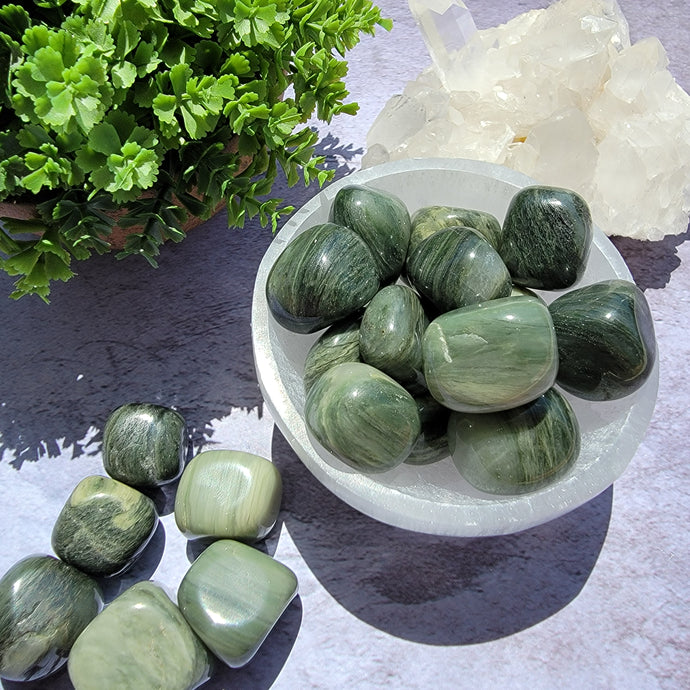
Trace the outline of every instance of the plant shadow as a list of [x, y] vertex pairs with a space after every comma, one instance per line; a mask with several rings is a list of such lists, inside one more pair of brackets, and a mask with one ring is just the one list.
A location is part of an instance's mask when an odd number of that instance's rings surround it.
[[419, 643], [435, 645], [470, 645], [502, 638], [535, 625], [564, 608], [580, 593], [595, 565], [606, 536], [611, 512], [613, 492], [612, 487], [576, 510], [546, 524], [516, 534], [486, 538], [450, 538], [410, 532], [377, 522], [348, 506], [316, 481], [276, 428], [273, 439], [273, 460], [284, 476], [285, 525], [300, 554], [322, 585], [344, 608], [364, 622], [397, 637]]
[[[251, 342], [250, 314], [255, 277], [260, 262], [273, 237], [270, 227], [261, 227], [257, 219], [247, 222], [243, 229], [229, 228], [224, 211], [192, 231], [182, 244], [169, 243], [162, 249], [157, 270], [133, 256], [119, 261], [112, 253], [75, 264], [77, 275], [66, 284], [56, 283], [48, 306], [36, 297], [9, 300], [13, 279], [0, 274], [0, 321], [5, 324], [3, 343], [6, 366], [3, 371], [0, 416], [0, 456], [19, 470], [24, 462], [63, 454], [76, 458], [100, 453], [101, 431], [112, 409], [128, 401], [153, 402], [177, 408], [187, 420], [193, 449], [199, 447], [213, 437], [213, 422], [237, 409], [262, 411], [262, 399], [256, 379]], [[351, 172], [350, 162], [361, 152], [326, 134], [316, 151], [338, 178]], [[302, 182], [289, 188], [285, 180], [278, 179], [272, 193], [298, 209], [320, 190], [315, 183], [306, 188]]]

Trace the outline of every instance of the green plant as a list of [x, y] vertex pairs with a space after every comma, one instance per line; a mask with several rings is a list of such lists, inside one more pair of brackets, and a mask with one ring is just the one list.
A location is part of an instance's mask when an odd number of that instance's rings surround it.
[[[275, 230], [280, 216], [294, 210], [270, 194], [280, 168], [290, 185], [317, 180], [320, 185], [333, 176], [315, 150], [319, 135], [307, 124], [312, 116], [327, 122], [336, 114], [355, 114], [358, 105], [347, 102], [345, 55], [365, 33], [374, 34], [376, 24], [390, 30], [391, 24], [369, 0], [20, 0], [0, 7], [0, 217], [0, 262], [8, 275], [18, 276], [12, 298], [35, 293], [47, 301], [52, 280], [66, 280], [72, 276], [71, 262], [110, 250], [109, 236], [115, 224], [133, 230], [118, 257], [137, 253], [153, 264], [164, 240], [179, 241], [185, 236], [181, 226], [189, 215], [206, 219], [225, 203], [230, 226], [240, 227], [254, 215]], [[36, 206], [31, 218], [18, 218], [17, 204], [28, 201]]]

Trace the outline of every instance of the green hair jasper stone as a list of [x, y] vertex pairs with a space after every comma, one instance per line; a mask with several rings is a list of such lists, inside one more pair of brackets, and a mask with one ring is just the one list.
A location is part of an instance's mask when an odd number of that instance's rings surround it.
[[276, 260], [268, 274], [266, 286], [266, 298], [271, 313], [278, 323], [290, 331], [303, 334], [315, 332], [357, 312], [376, 294], [380, 285], [378, 268], [371, 251], [362, 238], [352, 230], [333, 223], [327, 223], [313, 226], [295, 237], [286, 247]]
[[333, 201], [330, 212], [330, 221], [349, 228], [358, 234], [365, 242], [371, 251], [377, 265], [382, 284], [393, 280], [401, 273], [406, 258], [411, 231], [411, 222], [408, 210], [403, 201], [393, 194], [361, 185], [351, 185], [340, 188]]
[[425, 378], [430, 392], [441, 403], [454, 410], [476, 413], [508, 409], [528, 402], [538, 397], [553, 385], [558, 367], [558, 356], [555, 332], [547, 306], [537, 297], [521, 296], [498, 299], [448, 312], [433, 320], [424, 334], [423, 346]]
[[580, 448], [580, 434], [578, 422], [569, 402], [553, 388], [533, 401], [513, 409], [487, 414], [452, 413], [449, 421], [448, 440], [454, 464], [466, 480], [481, 491], [493, 494], [521, 494], [544, 486], [563, 475], [577, 458]]
[[103, 462], [106, 472], [115, 479], [134, 487], [153, 488], [173, 481], [179, 477], [183, 468], [187, 450], [187, 433], [185, 420], [177, 411], [161, 405], [146, 403], [129, 403], [119, 407], [111, 413], [106, 423], [103, 434]]
[[571, 190], [543, 185], [534, 185], [522, 189], [514, 195], [506, 212], [499, 247], [499, 251], [515, 283], [530, 288], [549, 290], [565, 289], [576, 283], [582, 276], [586, 267], [593, 235], [592, 219], [588, 205], [580, 195]]
[[331, 368], [319, 378], [308, 393], [305, 405], [305, 420], [307, 427], [321, 445], [351, 467], [368, 473], [383, 472], [399, 465], [408, 457], [421, 429], [417, 406], [412, 396], [396, 381], [384, 373], [366, 363], [342, 363]]
[[557, 339], [559, 355], [558, 384], [572, 394], [584, 399], [594, 401], [614, 400], [627, 396], [641, 387], [648, 378], [656, 360], [657, 350], [652, 315], [644, 294], [633, 282], [617, 279], [613, 279], [591, 284], [562, 295], [549, 305]]

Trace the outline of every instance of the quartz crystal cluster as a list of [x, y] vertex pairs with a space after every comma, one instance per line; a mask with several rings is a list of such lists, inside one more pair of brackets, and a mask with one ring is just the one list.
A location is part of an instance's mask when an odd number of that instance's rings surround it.
[[432, 58], [432, 65], [390, 99], [369, 130], [363, 167], [401, 158], [435, 157], [468, 158], [506, 165], [543, 183], [573, 189], [588, 200], [595, 222], [606, 234], [653, 240], [686, 231], [690, 209], [690, 97], [671, 76], [665, 51], [659, 40], [650, 36], [631, 45], [627, 22], [615, 0], [561, 0], [544, 9], [529, 11], [498, 27], [477, 31], [467, 8], [458, 0], [409, 0], [410, 8], [417, 21]]

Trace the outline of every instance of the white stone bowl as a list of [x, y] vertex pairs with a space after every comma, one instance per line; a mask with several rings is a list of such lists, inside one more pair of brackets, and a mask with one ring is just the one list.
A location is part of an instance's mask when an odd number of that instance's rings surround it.
[[[566, 394], [578, 418], [582, 434], [581, 453], [569, 472], [554, 483], [531, 493], [514, 496], [494, 496], [478, 492], [462, 478], [449, 457], [437, 463], [419, 467], [404, 464], [383, 474], [365, 475], [350, 468], [320, 446], [306, 429], [303, 417], [305, 397], [301, 376], [306, 355], [319, 333], [308, 336], [291, 333], [275, 322], [266, 303], [265, 288], [270, 268], [291, 239], [313, 225], [327, 221], [332, 200], [339, 189], [347, 184], [364, 184], [397, 194], [406, 204], [411, 213], [423, 206], [440, 204], [485, 210], [503, 221], [509, 203], [516, 191], [535, 182], [520, 173], [493, 164], [459, 159], [413, 159], [389, 163], [356, 172], [328, 186], [297, 211], [276, 236], [262, 260], [256, 278], [252, 309], [252, 338], [258, 380], [267, 407], [280, 431], [315, 478], [350, 506], [375, 519], [405, 529], [432, 534], [468, 537], [508, 534], [539, 525], [575, 509], [604, 491], [621, 475], [633, 457], [645, 433], [653, 413], [658, 387], [658, 363], [645, 384], [635, 393], [619, 401], [590, 403]], [[619, 252], [597, 227], [586, 272], [576, 287], [610, 278], [633, 279]], [[548, 302], [563, 293], [538, 293]]]

